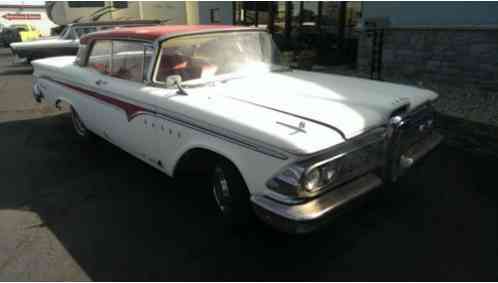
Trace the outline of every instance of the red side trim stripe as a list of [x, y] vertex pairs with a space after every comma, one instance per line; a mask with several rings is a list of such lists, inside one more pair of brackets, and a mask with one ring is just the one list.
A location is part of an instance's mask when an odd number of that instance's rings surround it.
[[121, 109], [126, 113], [127, 119], [129, 121], [136, 117], [139, 112], [146, 112], [153, 113], [155, 112], [143, 107], [127, 102], [105, 95], [100, 94], [96, 92], [92, 91], [70, 84], [49, 78], [46, 79], [50, 79], [49, 80], [74, 90], [82, 94], [93, 97], [101, 101], [108, 103], [117, 107]]

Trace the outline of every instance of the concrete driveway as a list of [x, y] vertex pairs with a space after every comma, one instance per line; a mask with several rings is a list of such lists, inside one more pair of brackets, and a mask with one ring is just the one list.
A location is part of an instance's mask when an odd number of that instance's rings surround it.
[[210, 194], [202, 180], [185, 183], [170, 178], [104, 141], [87, 144], [77, 142], [67, 115], [33, 102], [31, 95], [31, 67], [23, 64], [13, 65], [6, 50], [0, 50], [0, 280], [208, 280], [263, 281], [280, 280], [381, 281], [498, 280], [498, 188], [495, 178], [497, 160], [487, 156], [477, 156], [443, 145], [402, 179], [397, 187], [382, 190], [371, 196], [364, 205], [341, 217], [327, 228], [311, 235], [298, 237], [277, 233], [260, 223], [250, 223], [248, 233], [234, 232], [223, 225], [219, 219]]

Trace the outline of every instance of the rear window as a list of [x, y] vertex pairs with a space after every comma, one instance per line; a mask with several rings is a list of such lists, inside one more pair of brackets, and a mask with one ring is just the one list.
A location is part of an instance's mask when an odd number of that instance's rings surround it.
[[111, 75], [115, 77], [127, 80], [135, 81], [139, 82], [144, 80], [145, 58], [145, 50], [144, 43], [140, 42], [126, 41], [113, 41], [112, 51], [113, 49], [112, 58], [112, 71]]
[[111, 58], [112, 42], [109, 40], [102, 40], [94, 42], [88, 61], [87, 66], [96, 70], [104, 74], [111, 74]]

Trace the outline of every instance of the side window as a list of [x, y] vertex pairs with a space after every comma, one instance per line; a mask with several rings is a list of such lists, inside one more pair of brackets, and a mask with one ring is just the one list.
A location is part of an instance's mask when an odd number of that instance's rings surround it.
[[144, 43], [140, 42], [126, 41], [113, 41], [112, 72], [112, 76], [123, 79], [132, 81], [143, 82], [144, 76], [144, 64], [146, 56]]
[[87, 66], [95, 69], [100, 72], [104, 74], [111, 74], [111, 55], [112, 45], [111, 41], [107, 40], [102, 40], [94, 42], [88, 61]]

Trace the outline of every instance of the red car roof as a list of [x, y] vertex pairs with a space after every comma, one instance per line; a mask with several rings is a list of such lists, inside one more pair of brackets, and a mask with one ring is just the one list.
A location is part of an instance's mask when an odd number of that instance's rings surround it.
[[138, 39], [152, 41], [170, 35], [176, 35], [186, 33], [191, 33], [208, 31], [227, 30], [248, 30], [252, 28], [229, 25], [160, 25], [158, 26], [151, 26], [129, 27], [123, 28], [119, 27], [109, 30], [89, 34], [81, 38], [80, 43], [85, 44], [96, 39], [121, 39], [125, 38], [130, 39]]

